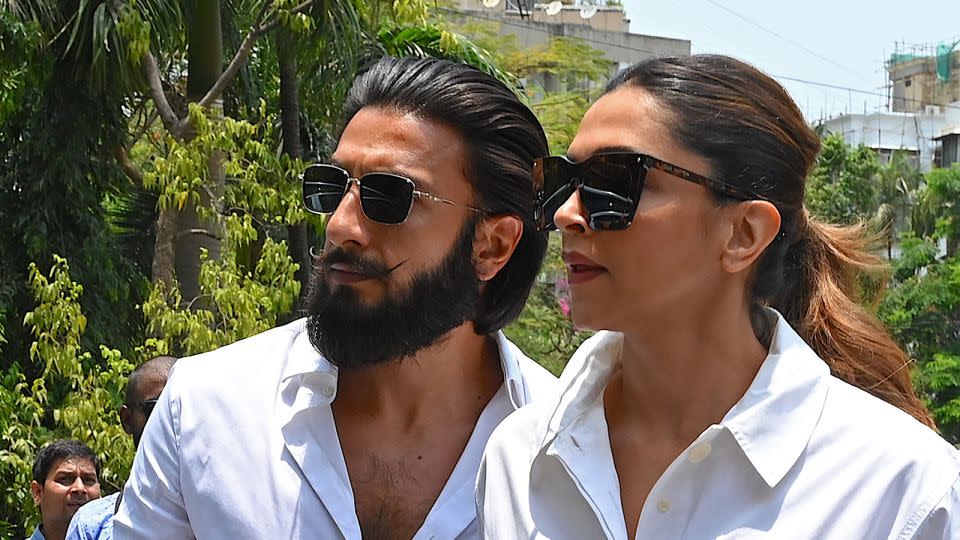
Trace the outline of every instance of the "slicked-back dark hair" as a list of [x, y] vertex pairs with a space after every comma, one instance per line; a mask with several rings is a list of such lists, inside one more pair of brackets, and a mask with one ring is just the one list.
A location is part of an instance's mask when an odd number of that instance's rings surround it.
[[93, 463], [97, 477], [100, 477], [101, 462], [95, 453], [85, 444], [77, 440], [56, 440], [41, 448], [36, 457], [32, 472], [33, 478], [38, 484], [43, 485], [52, 467], [61, 460], [73, 458], [86, 459]]
[[356, 79], [344, 104], [343, 127], [363, 108], [376, 107], [444, 124], [456, 130], [465, 141], [467, 173], [478, 206], [490, 215], [514, 215], [522, 220], [523, 230], [519, 243], [507, 264], [494, 278], [486, 282], [478, 312], [473, 321], [476, 334], [486, 334], [499, 330], [519, 316], [541, 265], [546, 249], [546, 235], [538, 232], [534, 220], [534, 191], [532, 183], [532, 166], [534, 159], [547, 155], [548, 147], [544, 131], [532, 111], [502, 82], [470, 66], [436, 58], [399, 58], [385, 57], [374, 64]]

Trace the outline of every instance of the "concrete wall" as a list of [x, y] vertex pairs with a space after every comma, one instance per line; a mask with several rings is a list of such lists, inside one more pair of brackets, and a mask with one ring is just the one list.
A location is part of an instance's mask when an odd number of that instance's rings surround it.
[[[538, 20], [522, 19], [517, 15], [505, 11], [468, 9], [464, 11], [462, 18], [466, 21], [484, 20], [500, 24], [500, 35], [516, 35], [518, 45], [521, 49], [539, 46], [548, 41], [551, 37], [562, 36], [579, 38], [595, 49], [602, 51], [608, 59], [622, 66], [628, 65], [647, 58], [659, 56], [689, 55], [691, 46], [689, 40], [634, 34], [622, 31], [603, 30], [588, 24], [593, 18], [586, 20], [580, 19], [581, 23], [543, 22]], [[542, 12], [537, 14], [537, 19], [547, 18], [552, 20]], [[451, 19], [457, 20], [457, 15], [451, 15]], [[622, 16], [622, 11], [617, 11], [618, 16]]]

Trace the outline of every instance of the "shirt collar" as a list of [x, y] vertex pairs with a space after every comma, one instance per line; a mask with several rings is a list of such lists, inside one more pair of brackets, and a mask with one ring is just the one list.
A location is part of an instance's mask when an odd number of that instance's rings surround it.
[[802, 339], [779, 313], [771, 310], [776, 316], [777, 322], [768, 355], [747, 391], [737, 404], [726, 414], [721, 424], [729, 430], [754, 468], [770, 487], [775, 487], [795, 464], [807, 446], [824, 408], [828, 389], [829, 368]]
[[[770, 487], [776, 486], [797, 461], [809, 442], [824, 407], [828, 386], [829, 368], [775, 310], [767, 308], [777, 321], [767, 356], [747, 391], [721, 421], [721, 426], [731, 433], [756, 471]], [[596, 397], [604, 388], [612, 370], [619, 363], [623, 336], [616, 332], [603, 331], [598, 333], [583, 344], [572, 357], [560, 380], [561, 393], [554, 412], [549, 418], [541, 448], [547, 448], [561, 431], [570, 426], [592, 406], [603, 402]]]
[[41, 525], [38, 525], [31, 536], [28, 540], [45, 540], [45, 537], [41, 529]]
[[[285, 400], [296, 410], [322, 405], [329, 405], [335, 399], [337, 386], [338, 368], [318, 353], [309, 340], [309, 335], [306, 329], [306, 319], [301, 319], [299, 332], [295, 335], [288, 354], [287, 363], [281, 377], [281, 385]], [[513, 408], [517, 409], [529, 403], [531, 399], [524, 382], [520, 365], [521, 359], [526, 359], [524, 353], [506, 337], [502, 331], [498, 331], [495, 336], [506, 388]]]

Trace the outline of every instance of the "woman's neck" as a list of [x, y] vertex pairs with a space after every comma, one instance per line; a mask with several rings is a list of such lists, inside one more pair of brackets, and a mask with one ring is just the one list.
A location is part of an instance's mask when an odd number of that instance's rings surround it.
[[711, 425], [719, 422], [746, 392], [767, 355], [767, 351], [754, 334], [748, 306], [727, 305], [706, 309], [688, 309], [669, 314], [660, 313], [654, 323], [647, 322], [623, 330], [624, 338], [620, 368], [612, 375], [610, 385], [619, 389], [607, 393], [607, 407], [617, 407], [626, 423], [636, 425], [646, 431], [690, 442]]

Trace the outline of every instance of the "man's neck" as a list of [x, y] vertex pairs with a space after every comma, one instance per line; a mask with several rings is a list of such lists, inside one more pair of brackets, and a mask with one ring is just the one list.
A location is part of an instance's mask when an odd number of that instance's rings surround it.
[[395, 360], [372, 368], [341, 370], [338, 375], [338, 391], [334, 405], [335, 413], [351, 415], [356, 414], [369, 418], [374, 416], [400, 429], [441, 419], [450, 420], [450, 415], [474, 414], [478, 402], [485, 405], [501, 385], [503, 377], [496, 341], [492, 337], [476, 335], [470, 322], [453, 330], [435, 344], [411, 357]]
[[44, 522], [40, 527], [41, 532], [43, 535], [45, 540], [64, 540], [66, 535], [66, 524], [50, 523]]
[[338, 375], [338, 394], [332, 405], [337, 432], [354, 495], [357, 517], [365, 537], [377, 537], [377, 531], [389, 531], [388, 537], [411, 538], [420, 529], [455, 468], [470, 440], [483, 410], [502, 384], [503, 374], [495, 341], [488, 336], [477, 336], [470, 325], [463, 325], [450, 333], [441, 341], [414, 356], [366, 370], [342, 370]]

